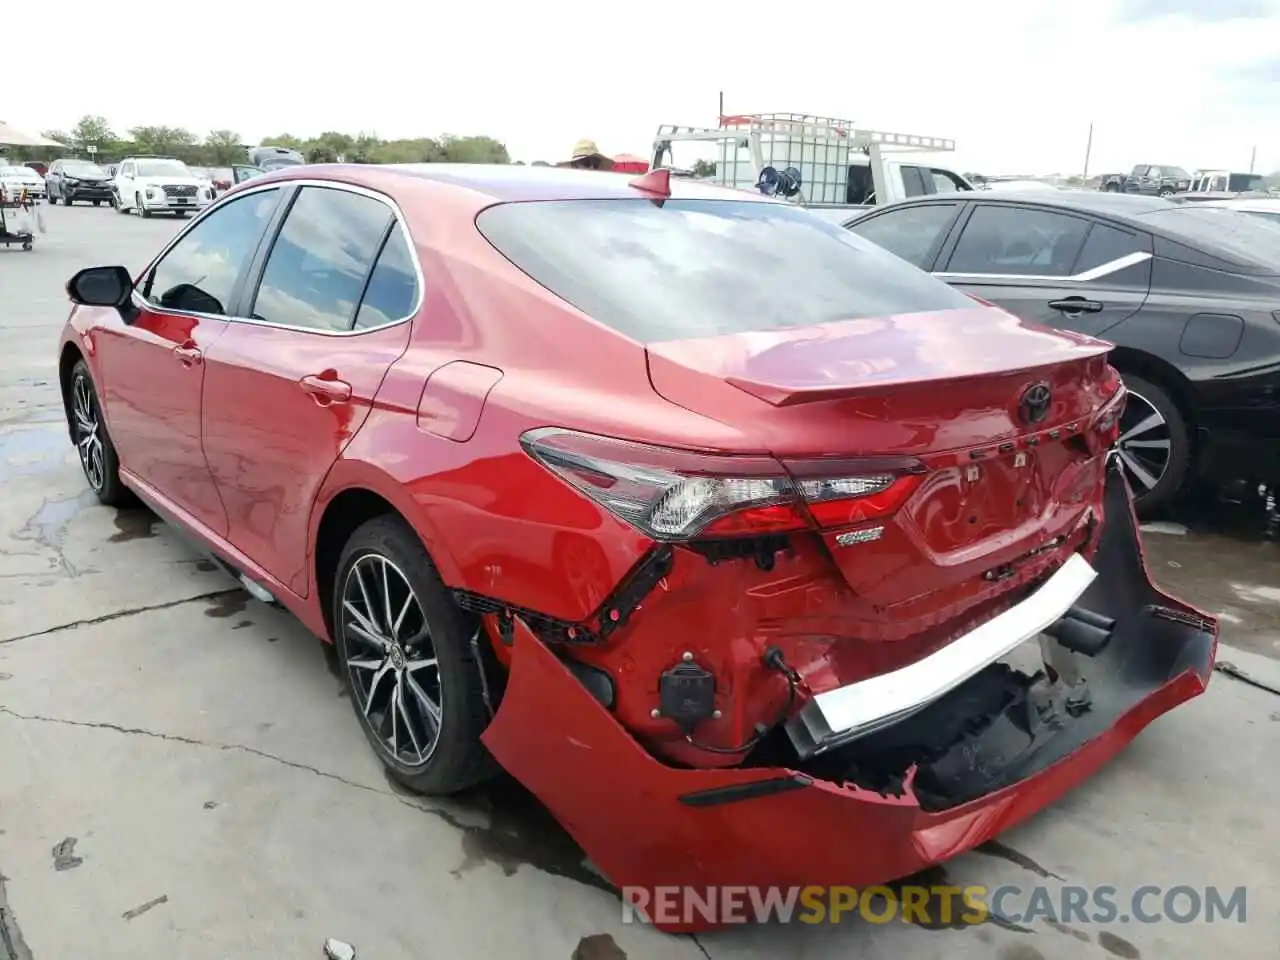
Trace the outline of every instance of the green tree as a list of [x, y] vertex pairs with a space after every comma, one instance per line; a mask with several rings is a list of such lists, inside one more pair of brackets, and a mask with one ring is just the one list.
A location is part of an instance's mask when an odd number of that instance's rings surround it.
[[467, 163], [509, 163], [510, 159], [506, 146], [496, 139], [486, 136], [472, 136], [462, 137], [446, 134], [439, 140], [446, 162]]
[[114, 143], [117, 139], [107, 119], [99, 115], [84, 115], [70, 131], [73, 142], [76, 146], [82, 148], [89, 145], [95, 146], [101, 149]]
[[202, 159], [208, 164], [218, 166], [230, 165], [242, 161], [245, 155], [245, 149], [239, 134], [229, 129], [218, 129], [210, 131], [203, 141]]
[[281, 135], [265, 138], [259, 142], [264, 145], [278, 146], [296, 150], [301, 152], [306, 145], [306, 141], [287, 133]]
[[129, 133], [133, 143], [133, 152], [141, 154], [172, 155], [185, 160], [194, 153], [192, 148], [197, 146], [197, 137], [185, 128], [162, 126], [141, 126], [130, 129]]
[[699, 158], [694, 163], [692, 167], [692, 172], [695, 177], [704, 178], [715, 178], [717, 171], [717, 166], [715, 162]]

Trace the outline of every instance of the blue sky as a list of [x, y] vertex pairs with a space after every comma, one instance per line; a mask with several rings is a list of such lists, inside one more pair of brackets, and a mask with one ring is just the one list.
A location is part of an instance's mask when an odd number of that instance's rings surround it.
[[1083, 163], [1088, 124], [1095, 121], [1092, 172], [1146, 162], [1246, 170], [1255, 145], [1260, 171], [1280, 167], [1280, 0], [973, 0], [967, 3], [918, 0], [908, 22], [895, 4], [818, 0], [802, 4], [622, 4], [566, 0], [553, 4], [473, 2], [441, 5], [376, 0], [326, 7], [268, 4], [247, 8], [132, 0], [128, 21], [156, 40], [110, 52], [99, 33], [68, 31], [53, 45], [15, 42], [6, 52], [7, 76], [29, 78], [6, 84], [0, 116], [27, 129], [69, 128], [84, 112], [104, 114], [120, 129], [142, 124], [183, 125], [198, 131], [230, 126], [249, 140], [284, 131], [307, 136], [329, 129], [397, 136], [486, 133], [506, 141], [516, 159], [563, 159], [577, 138], [594, 138], [605, 152], [647, 152], [658, 123], [714, 124], [720, 89], [729, 112], [792, 111], [847, 117], [870, 126], [955, 138], [957, 168], [987, 172], [1078, 172]]

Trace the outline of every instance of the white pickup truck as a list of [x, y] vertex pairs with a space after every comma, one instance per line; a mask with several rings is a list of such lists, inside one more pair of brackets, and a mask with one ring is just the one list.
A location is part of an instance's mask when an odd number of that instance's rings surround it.
[[751, 114], [720, 117], [720, 126], [711, 128], [661, 125], [653, 142], [652, 168], [676, 167], [679, 159], [687, 169], [694, 155], [714, 150], [715, 181], [739, 189], [756, 190], [766, 169], [798, 175], [799, 189], [794, 194], [778, 193], [821, 216], [843, 222], [859, 209], [917, 196], [976, 189], [965, 177], [946, 166], [940, 155], [955, 151], [953, 139], [859, 128], [853, 121], [803, 114]]

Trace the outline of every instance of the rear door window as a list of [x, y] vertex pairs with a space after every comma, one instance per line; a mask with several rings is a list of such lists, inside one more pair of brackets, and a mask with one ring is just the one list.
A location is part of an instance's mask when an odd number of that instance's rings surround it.
[[414, 260], [402, 226], [396, 223], [382, 250], [371, 274], [355, 320], [355, 329], [370, 329], [396, 322], [412, 315], [416, 309], [419, 288]]
[[291, 207], [265, 265], [251, 313], [253, 319], [287, 327], [332, 332], [351, 331], [365, 285], [394, 217], [390, 206], [372, 197], [345, 189], [303, 186]]
[[1084, 243], [1090, 220], [1035, 208], [982, 204], [975, 209], [966, 224], [946, 267], [946, 272], [951, 274], [1062, 277], [1069, 276]]
[[921, 269], [929, 269], [946, 230], [954, 217], [958, 205], [950, 203], [930, 203], [904, 206], [852, 222], [847, 228]]
[[1121, 229], [1096, 221], [1090, 228], [1080, 253], [1071, 271], [1072, 275], [1080, 274], [1099, 269], [1136, 253], [1150, 251], [1150, 237]]
[[603, 324], [641, 343], [799, 327], [841, 320], [970, 307], [973, 301], [875, 244], [797, 207], [756, 201], [611, 199], [506, 203], [487, 208], [477, 219], [477, 226], [493, 246], [538, 283]]

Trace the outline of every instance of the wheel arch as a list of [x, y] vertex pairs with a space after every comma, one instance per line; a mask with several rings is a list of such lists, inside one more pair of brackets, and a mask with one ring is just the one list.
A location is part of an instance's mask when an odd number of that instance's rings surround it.
[[75, 343], [68, 341], [63, 346], [59, 356], [59, 381], [64, 413], [66, 420], [70, 439], [75, 442], [74, 424], [70, 393], [72, 371], [78, 362], [85, 359], [84, 355]]
[[375, 467], [358, 461], [340, 460], [334, 467], [312, 512], [312, 555], [310, 563], [313, 579], [312, 589], [328, 638], [332, 638], [332, 599], [333, 581], [343, 547], [357, 528], [375, 516], [396, 515], [417, 533], [446, 585], [452, 586], [461, 583], [461, 573], [451, 553], [436, 534], [421, 510], [402, 484]]
[[1128, 373], [1149, 381], [1164, 389], [1175, 403], [1193, 437], [1197, 418], [1193, 389], [1190, 382], [1183, 373], [1167, 361], [1147, 352], [1118, 345], [1110, 354], [1109, 361], [1122, 375]]

